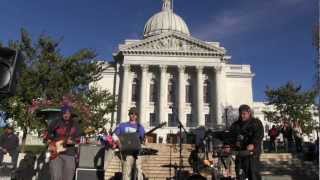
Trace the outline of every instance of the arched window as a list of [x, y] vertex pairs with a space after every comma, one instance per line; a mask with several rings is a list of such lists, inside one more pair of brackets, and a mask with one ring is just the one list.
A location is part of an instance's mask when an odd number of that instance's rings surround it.
[[131, 97], [132, 102], [137, 102], [139, 97], [138, 98], [139, 90], [139, 80], [136, 74], [135, 73], [132, 83], [132, 99]]

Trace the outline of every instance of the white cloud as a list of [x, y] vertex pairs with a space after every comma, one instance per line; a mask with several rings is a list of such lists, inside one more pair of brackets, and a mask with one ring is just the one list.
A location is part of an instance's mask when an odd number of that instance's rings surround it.
[[[253, 5], [248, 9], [244, 12], [239, 9], [232, 11], [225, 11], [222, 13], [217, 15], [205, 24], [197, 29], [194, 34], [201, 39], [212, 39], [218, 37], [219, 39], [241, 34], [241, 33], [248, 32], [257, 28], [272, 26], [276, 23], [280, 24], [284, 24], [286, 22], [281, 22], [280, 18], [283, 20], [289, 18], [293, 18], [288, 15], [293, 8], [299, 5], [301, 7], [298, 13], [302, 13], [304, 11], [303, 6], [299, 4], [305, 1], [302, 0], [273, 0], [262, 3], [260, 2]], [[272, 20], [272, 22], [268, 21]]]

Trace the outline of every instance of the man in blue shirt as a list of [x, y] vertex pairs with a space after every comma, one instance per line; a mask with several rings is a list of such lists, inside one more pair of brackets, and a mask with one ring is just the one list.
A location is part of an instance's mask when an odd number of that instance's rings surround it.
[[[138, 118], [138, 112], [136, 108], [132, 107], [129, 111], [129, 120], [128, 122], [120, 123], [117, 128], [116, 128], [114, 133], [113, 138], [115, 142], [119, 147], [120, 143], [120, 142], [118, 137], [124, 134], [129, 133], [138, 133], [140, 141], [141, 142], [143, 142], [145, 133], [145, 130], [143, 126], [139, 123]], [[132, 153], [134, 154], [129, 153], [131, 154], [122, 154], [122, 158], [121, 156], [122, 162], [123, 176], [123, 180], [130, 180], [132, 176], [132, 170], [135, 164], [135, 169], [138, 171], [133, 173], [137, 174], [137, 178], [138, 180], [142, 180], [143, 178], [141, 167], [141, 160], [138, 156], [138, 153]]]

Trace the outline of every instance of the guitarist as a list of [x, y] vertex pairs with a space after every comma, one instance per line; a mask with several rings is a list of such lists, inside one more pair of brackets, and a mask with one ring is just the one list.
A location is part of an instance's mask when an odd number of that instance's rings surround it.
[[[76, 149], [75, 145], [80, 142], [80, 137], [81, 133], [79, 124], [75, 121], [73, 119], [71, 112], [71, 107], [67, 106], [63, 106], [61, 110], [62, 110], [62, 119], [55, 122], [50, 123], [48, 129], [48, 137], [49, 149], [52, 153], [50, 154], [56, 154], [56, 156], [51, 156], [51, 160], [49, 166], [50, 170], [51, 180], [73, 180], [75, 172], [76, 164], [75, 158], [76, 154]], [[55, 153], [58, 148], [58, 142], [62, 142], [63, 148], [64, 146], [64, 151], [57, 154]]]
[[[129, 122], [120, 123], [115, 130], [114, 134], [113, 135], [113, 139], [116, 145], [119, 146], [120, 142], [118, 136], [119, 136], [126, 133], [133, 133], [137, 132], [139, 134], [140, 142], [143, 142], [145, 134], [145, 130], [143, 126], [139, 123], [138, 118], [138, 112], [136, 108], [132, 106], [129, 111]], [[142, 180], [143, 178], [141, 164], [141, 160], [138, 156], [138, 152], [136, 153], [125, 154], [122, 158], [123, 176], [123, 180], [131, 180], [132, 174], [136, 172], [132, 172], [133, 167], [135, 166], [138, 172], [137, 173], [138, 180]]]

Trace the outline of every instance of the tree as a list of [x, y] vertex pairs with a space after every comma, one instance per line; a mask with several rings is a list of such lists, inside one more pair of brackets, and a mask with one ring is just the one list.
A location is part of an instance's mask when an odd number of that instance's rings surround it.
[[278, 88], [274, 89], [267, 87], [267, 90], [265, 92], [267, 97], [268, 105], [272, 105], [275, 109], [272, 111], [264, 111], [267, 120], [274, 123], [278, 124], [285, 120], [291, 122], [298, 121], [301, 126], [302, 126], [303, 132], [307, 134], [311, 132], [314, 127], [315, 123], [312, 118], [312, 114], [311, 109], [315, 104], [316, 90], [309, 90], [303, 91], [299, 85], [295, 85], [294, 83], [288, 82], [287, 84]]
[[9, 47], [18, 49], [25, 55], [25, 62], [20, 66], [21, 74], [18, 81], [16, 93], [14, 96], [1, 98], [1, 108], [8, 112], [8, 116], [14, 120], [14, 125], [23, 129], [23, 143], [24, 145], [26, 135], [31, 131], [35, 131], [39, 132], [46, 127], [45, 121], [41, 120], [36, 116], [38, 109], [49, 107], [60, 107], [63, 102], [62, 97], [69, 96], [78, 118], [85, 128], [91, 126], [95, 128], [104, 126], [109, 120], [105, 118], [108, 113], [114, 111], [115, 103], [111, 94], [95, 87], [89, 88], [89, 85], [101, 79], [104, 68], [104, 63], [96, 59], [96, 53], [89, 49], [82, 49], [69, 56], [63, 56], [60, 52], [59, 46], [62, 40], [57, 41], [46, 35], [41, 35], [34, 43], [26, 30], [22, 28], [20, 41], [9, 41]]

